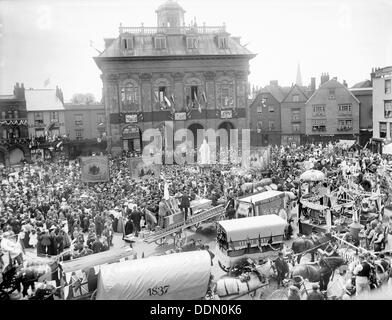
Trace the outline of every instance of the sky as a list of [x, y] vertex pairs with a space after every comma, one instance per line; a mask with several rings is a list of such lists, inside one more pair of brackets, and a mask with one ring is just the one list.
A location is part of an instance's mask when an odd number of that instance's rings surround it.
[[[300, 64], [303, 84], [308, 86], [311, 77], [316, 77], [317, 86], [322, 72], [326, 72], [341, 81], [347, 80], [349, 87], [370, 77], [371, 68], [392, 65], [392, 0], [231, 0], [177, 0], [186, 11], [185, 18], [187, 26], [195, 16], [198, 25], [217, 26], [225, 23], [228, 32], [233, 36], [240, 36], [242, 44], [258, 56], [250, 61], [250, 85], [264, 86], [277, 79], [280, 85], [289, 86], [295, 82], [298, 62]], [[26, 88], [42, 89], [49, 78], [48, 88], [62, 87], [66, 102], [76, 93], [93, 93], [97, 100], [101, 100], [102, 88], [100, 72], [93, 59], [104, 46], [103, 39], [117, 37], [119, 24], [126, 26], [156, 26], [156, 9], [164, 0], [0, 0], [0, 94], [11, 94], [15, 83], [24, 83]]]

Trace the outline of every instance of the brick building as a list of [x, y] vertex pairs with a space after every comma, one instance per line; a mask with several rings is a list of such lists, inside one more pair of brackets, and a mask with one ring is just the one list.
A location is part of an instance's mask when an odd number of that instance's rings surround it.
[[[107, 123], [108, 148], [113, 154], [124, 150], [141, 151], [143, 147], [142, 133], [149, 128], [162, 128], [165, 124], [173, 127], [175, 133], [177, 129], [186, 128], [195, 133], [197, 129], [215, 129], [246, 128], [247, 122], [246, 113], [247, 109], [249, 62], [255, 55], [240, 44], [239, 38], [233, 37], [226, 31], [225, 25], [219, 27], [197, 26], [196, 20], [189, 26], [185, 26], [184, 11], [178, 3], [169, 0], [157, 9], [157, 27], [120, 27], [118, 38], [105, 39], [105, 51], [94, 59], [102, 73], [104, 105]], [[194, 135], [193, 146], [199, 145], [203, 142]]]
[[94, 152], [98, 153], [105, 151], [107, 146], [106, 139], [106, 124], [105, 109], [102, 104], [75, 104], [67, 103], [64, 105], [65, 111], [65, 121], [66, 133], [69, 140], [68, 148], [70, 157], [74, 158], [81, 155], [85, 156], [90, 155]]
[[281, 141], [281, 102], [287, 93], [287, 88], [283, 88], [279, 86], [277, 81], [270, 81], [270, 85], [266, 86], [260, 90], [250, 105], [249, 110], [249, 126], [251, 130], [251, 146], [280, 145]]
[[291, 87], [287, 95], [286, 95], [281, 103], [281, 145], [289, 145], [292, 143], [299, 145], [303, 143], [306, 132], [306, 110], [305, 106], [306, 102], [315, 90], [315, 78], [311, 78], [311, 83], [309, 87], [303, 86], [296, 84]]
[[21, 160], [26, 159], [26, 160], [30, 159], [29, 140], [25, 94], [25, 89], [23, 84], [20, 86], [18, 82], [14, 87], [13, 95], [0, 95], [0, 166], [5, 166], [19, 164]]
[[338, 82], [336, 77], [330, 80], [328, 74], [322, 74], [320, 86], [308, 100], [305, 105], [306, 115], [306, 140], [309, 142], [322, 142], [338, 140], [342, 139], [347, 140], [357, 140], [359, 135], [359, 101], [347, 87], [346, 85]]

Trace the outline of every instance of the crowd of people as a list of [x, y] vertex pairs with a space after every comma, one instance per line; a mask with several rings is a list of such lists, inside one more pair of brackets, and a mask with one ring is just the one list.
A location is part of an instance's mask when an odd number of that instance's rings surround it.
[[[16, 252], [10, 256], [20, 264], [22, 256], [12, 245], [11, 238], [20, 244], [23, 252], [27, 249], [35, 249], [38, 256], [47, 255], [52, 256], [63, 254], [65, 259], [70, 256], [77, 257], [109, 250], [113, 244], [114, 232], [122, 233], [124, 237], [133, 233], [136, 237], [144, 228], [153, 229], [158, 226], [163, 227], [163, 220], [168, 213], [163, 201], [166, 186], [170, 195], [178, 199], [180, 208], [185, 212], [185, 218], [193, 213], [188, 209], [190, 201], [198, 197], [211, 199], [213, 207], [219, 203], [225, 203], [227, 218], [234, 218], [236, 199], [252, 191], [243, 188], [244, 184], [270, 177], [279, 191], [290, 191], [297, 197], [300, 213], [301, 211], [299, 177], [304, 170], [315, 169], [322, 171], [330, 178], [324, 185], [331, 190], [336, 189], [348, 175], [356, 173], [357, 182], [366, 190], [365, 179], [367, 173], [374, 174], [376, 184], [384, 194], [389, 194], [388, 180], [382, 175], [388, 168], [391, 159], [385, 156], [371, 153], [367, 150], [355, 150], [350, 157], [348, 151], [334, 144], [320, 145], [309, 144], [304, 146], [294, 147], [271, 147], [269, 167], [264, 170], [250, 170], [245, 174], [239, 173], [240, 169], [230, 164], [216, 164], [206, 169], [196, 165], [162, 165], [160, 177], [145, 176], [141, 179], [132, 179], [127, 159], [133, 154], [126, 154], [116, 157], [110, 157], [110, 181], [105, 183], [83, 183], [80, 178], [80, 162], [63, 159], [60, 161], [29, 164], [1, 169], [0, 212], [0, 233], [2, 252]], [[368, 223], [361, 234], [360, 238], [366, 248], [378, 251], [385, 250], [392, 246], [391, 236], [392, 228], [385, 228], [391, 221], [375, 221]], [[73, 247], [72, 253], [66, 250]]]

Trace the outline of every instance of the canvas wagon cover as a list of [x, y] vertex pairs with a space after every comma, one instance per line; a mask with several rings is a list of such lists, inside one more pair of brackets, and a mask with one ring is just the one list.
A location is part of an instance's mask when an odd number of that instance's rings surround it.
[[284, 219], [274, 214], [266, 215], [244, 218], [220, 221], [219, 224], [221, 228], [225, 231], [228, 241], [240, 241], [248, 239], [255, 239], [260, 236], [261, 238], [266, 237], [283, 235], [287, 223]]
[[199, 251], [172, 254], [130, 261], [103, 266], [98, 277], [97, 300], [154, 300], [158, 299], [169, 300], [173, 299], [184, 300], [199, 299], [205, 296], [208, 286], [211, 270], [211, 262], [209, 253], [205, 250]]

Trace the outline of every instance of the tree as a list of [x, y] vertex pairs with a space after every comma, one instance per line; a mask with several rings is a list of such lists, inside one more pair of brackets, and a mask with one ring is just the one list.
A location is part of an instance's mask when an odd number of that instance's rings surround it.
[[77, 104], [86, 104], [88, 105], [96, 102], [96, 100], [93, 94], [89, 93], [77, 93], [72, 96], [72, 103]]

